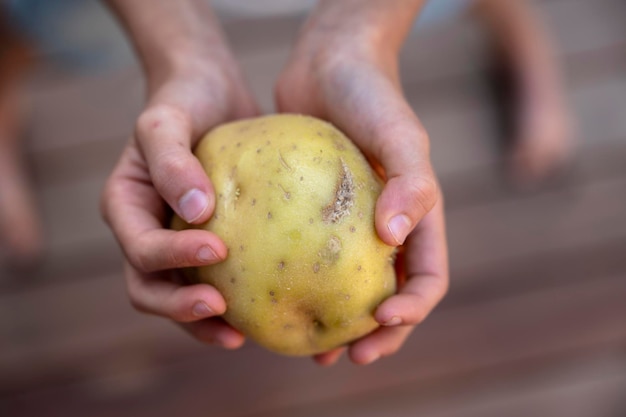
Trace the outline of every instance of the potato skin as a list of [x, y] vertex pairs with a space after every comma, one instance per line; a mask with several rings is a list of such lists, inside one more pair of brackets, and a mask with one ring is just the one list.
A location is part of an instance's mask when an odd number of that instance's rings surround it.
[[393, 260], [394, 248], [385, 244], [378, 238], [374, 225], [374, 208], [383, 185], [358, 149], [338, 130], [328, 123], [308, 116], [281, 114], [248, 119], [223, 125], [209, 132], [194, 150], [215, 188], [216, 208], [211, 220], [199, 226], [190, 226], [179, 218], [173, 220], [173, 229], [196, 227], [212, 231], [222, 238], [229, 250], [228, 258], [219, 264], [197, 268], [192, 273], [194, 281], [212, 284], [223, 294], [227, 304], [226, 321], [269, 350], [288, 355], [313, 355], [341, 346], [372, 331], [378, 326], [372, 314], [379, 303], [395, 292], [396, 282]]

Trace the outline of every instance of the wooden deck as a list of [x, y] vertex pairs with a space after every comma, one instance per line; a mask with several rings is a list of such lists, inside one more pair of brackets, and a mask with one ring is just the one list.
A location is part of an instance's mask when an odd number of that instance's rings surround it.
[[[452, 278], [451, 293], [397, 355], [367, 367], [357, 367], [344, 360], [330, 369], [317, 367], [311, 360], [278, 357], [249, 343], [234, 353], [198, 345], [170, 322], [134, 313], [127, 300], [121, 273], [121, 253], [98, 213], [99, 193], [141, 110], [143, 89], [140, 74], [135, 66], [99, 77], [45, 77], [32, 88], [33, 111], [27, 144], [46, 230], [47, 252], [42, 264], [21, 272], [0, 264], [0, 416], [202, 416], [221, 417], [342, 416], [515, 417], [519, 416], [626, 417], [626, 3], [622, 0], [545, 0], [537, 2], [554, 34], [566, 70], [568, 99], [579, 126], [579, 156], [568, 174], [532, 192], [515, 191], [502, 180], [496, 105], [489, 91], [486, 41], [477, 26], [467, 20], [410, 38], [403, 54], [402, 67], [407, 95], [431, 134], [434, 160], [446, 195]], [[273, 79], [281, 67], [299, 23], [297, 19], [281, 18], [228, 23], [227, 31], [264, 109], [271, 110]]]

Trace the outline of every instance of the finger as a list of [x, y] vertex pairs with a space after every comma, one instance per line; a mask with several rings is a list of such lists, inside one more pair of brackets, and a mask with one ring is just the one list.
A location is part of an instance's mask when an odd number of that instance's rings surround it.
[[398, 294], [389, 298], [379, 305], [375, 313], [375, 318], [380, 324], [388, 326], [409, 325], [415, 325], [421, 323], [430, 313], [446, 294], [449, 284], [448, 261], [443, 210], [443, 202], [440, 198], [439, 201], [433, 210], [427, 214], [410, 236], [405, 247], [405, 269], [407, 276], [406, 282], [400, 289]]
[[132, 305], [139, 311], [169, 318], [179, 322], [191, 322], [223, 314], [226, 309], [226, 304], [220, 293], [212, 286], [205, 284], [199, 284], [187, 286], [180, 286], [174, 283], [170, 276], [165, 273], [159, 276], [140, 273], [127, 263], [125, 270], [127, 290]]
[[189, 223], [200, 223], [208, 220], [214, 209], [214, 191], [211, 183], [198, 159], [191, 153], [193, 132], [190, 116], [173, 107], [162, 105], [156, 105], [145, 111], [140, 117], [137, 123], [136, 134], [138, 144], [145, 157], [149, 171], [151, 180], [161, 196], [178, 215]]
[[137, 235], [135, 239], [128, 242], [126, 248], [127, 257], [133, 266], [143, 272], [154, 272], [169, 269], [173, 269], [214, 264], [227, 258], [227, 249], [223, 242], [213, 233], [202, 230], [196, 230], [192, 229], [180, 231], [161, 229], [151, 229]]
[[244, 335], [229, 325], [222, 318], [210, 318], [212, 319], [202, 320], [190, 323], [183, 323], [180, 325], [196, 339], [204, 343], [212, 345], [217, 345], [227, 349], [236, 349], [242, 346], [245, 341]]
[[348, 353], [350, 359], [354, 364], [365, 365], [370, 364], [383, 357], [391, 355], [397, 352], [402, 346], [414, 327], [412, 326], [400, 326], [398, 327], [381, 327], [369, 335], [364, 338], [359, 340], [350, 346]]
[[[338, 115], [336, 122], [359, 147], [373, 160], [382, 165], [386, 179], [386, 184], [377, 202], [375, 215], [377, 232], [385, 243], [395, 246], [402, 244], [410, 232], [425, 215], [433, 208], [438, 196], [438, 187], [430, 162], [430, 148], [428, 135], [418, 119], [392, 80], [384, 77], [376, 70], [364, 70], [351, 74], [349, 80], [343, 80], [349, 85], [346, 92], [333, 105], [333, 113]], [[362, 85], [368, 85], [367, 92], [363, 90]]]
[[386, 143], [379, 156], [387, 178], [384, 188], [376, 203], [375, 222], [378, 235], [385, 243], [395, 246], [403, 244], [411, 231], [433, 207], [436, 202], [438, 193], [437, 184], [427, 156], [415, 149], [415, 145], [399, 133], [388, 131], [389, 137], [400, 137], [404, 138]]
[[227, 254], [226, 248], [221, 240], [213, 234], [202, 230], [186, 230], [178, 232], [162, 229], [168, 220], [162, 199], [151, 185], [145, 164], [137, 148], [131, 145], [126, 149], [102, 193], [102, 211], [105, 219], [110, 226], [124, 251], [127, 259], [141, 272], [151, 272], [159, 270], [211, 264], [224, 259]]
[[318, 354], [313, 357], [316, 363], [322, 366], [330, 366], [335, 364], [339, 359], [346, 349], [345, 347], [340, 347], [324, 353]]

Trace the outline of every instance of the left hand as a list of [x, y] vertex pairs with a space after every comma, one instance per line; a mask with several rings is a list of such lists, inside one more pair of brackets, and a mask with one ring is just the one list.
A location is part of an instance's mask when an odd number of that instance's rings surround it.
[[[347, 2], [325, 3], [338, 9], [326, 14], [323, 9], [309, 19], [289, 63], [279, 79], [276, 90], [277, 107], [280, 112], [304, 113], [324, 119], [334, 124], [351, 138], [375, 167], [382, 173], [386, 183], [376, 205], [375, 221], [378, 234], [385, 243], [394, 246], [404, 245], [399, 267], [399, 292], [380, 304], [373, 315], [382, 327], [347, 347], [349, 357], [356, 364], [367, 364], [397, 351], [417, 324], [421, 323], [444, 296], [448, 287], [447, 247], [445, 235], [443, 204], [437, 181], [430, 163], [428, 135], [402, 94], [397, 68], [397, 48], [381, 42], [380, 32], [367, 27], [362, 31]], [[315, 356], [315, 360], [322, 365], [334, 364], [346, 347]]]

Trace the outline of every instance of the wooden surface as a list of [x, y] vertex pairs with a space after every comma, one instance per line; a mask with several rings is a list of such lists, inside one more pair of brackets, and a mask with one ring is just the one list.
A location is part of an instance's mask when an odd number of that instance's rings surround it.
[[[125, 296], [120, 252], [97, 210], [100, 190], [131, 130], [142, 105], [143, 84], [136, 67], [92, 77], [44, 77], [31, 88], [33, 108], [26, 142], [46, 231], [47, 253], [41, 264], [21, 272], [0, 264], [0, 416], [276, 416], [414, 416], [457, 417], [523, 416], [620, 417], [626, 416], [626, 4], [621, 0], [543, 0], [538, 3], [555, 37], [566, 72], [568, 101], [579, 125], [579, 157], [565, 175], [531, 192], [514, 191], [503, 179], [497, 141], [501, 139], [496, 108], [489, 88], [487, 43], [479, 28], [468, 19], [411, 37], [402, 55], [402, 70], [407, 96], [431, 134], [434, 160], [446, 195], [452, 278], [451, 293], [397, 355], [368, 367], [357, 367], [345, 361], [330, 369], [316, 367], [310, 360], [278, 357], [249, 343], [236, 353], [198, 345], [170, 322], [134, 313]], [[228, 23], [227, 33], [264, 108], [271, 111], [273, 80], [287, 57], [289, 43], [298, 30], [298, 18], [280, 18]]]

